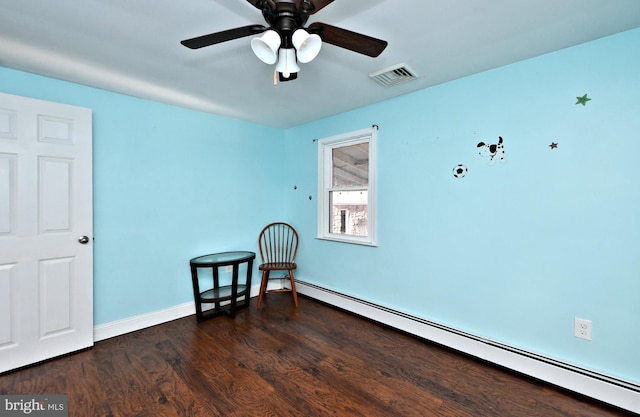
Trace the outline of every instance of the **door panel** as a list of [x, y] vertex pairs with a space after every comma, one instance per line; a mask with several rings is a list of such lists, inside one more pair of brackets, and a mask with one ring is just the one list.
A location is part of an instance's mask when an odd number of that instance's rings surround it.
[[40, 219], [39, 223], [40, 227], [40, 233], [67, 232], [71, 231], [71, 208], [73, 205], [73, 197], [72, 192], [73, 186], [71, 177], [73, 160], [67, 159], [44, 157], [40, 157], [38, 161], [39, 187], [39, 197], [38, 204]]
[[6, 371], [93, 345], [93, 266], [92, 239], [85, 245], [77, 240], [83, 235], [92, 236], [92, 176], [91, 153], [92, 131], [91, 110], [0, 93], [0, 372]]
[[0, 153], [0, 236], [6, 236], [12, 234], [15, 229], [15, 219], [16, 221], [15, 205], [16, 181], [15, 183], [16, 170], [16, 165], [17, 155], [6, 153]]
[[0, 265], [0, 317], [8, 322], [6, 325], [0, 326], [0, 349], [10, 346], [14, 341], [12, 330], [15, 326], [15, 320], [16, 316], [15, 309], [15, 305], [13, 301], [15, 298], [15, 288], [16, 288], [14, 276], [15, 264], [6, 264], [4, 265]]
[[39, 309], [40, 313], [40, 337], [44, 338], [74, 329], [73, 328], [71, 307], [75, 301], [70, 299], [74, 288], [73, 281], [73, 258], [61, 258], [55, 259], [41, 260], [39, 268], [40, 277], [39, 288], [40, 293], [38, 299], [40, 303]]

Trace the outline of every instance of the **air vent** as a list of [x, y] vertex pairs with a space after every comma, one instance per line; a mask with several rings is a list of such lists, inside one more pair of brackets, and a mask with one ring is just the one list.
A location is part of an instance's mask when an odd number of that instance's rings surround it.
[[381, 84], [388, 87], [401, 83], [415, 79], [418, 77], [414, 71], [405, 64], [399, 64], [368, 75], [369, 77], [377, 81]]

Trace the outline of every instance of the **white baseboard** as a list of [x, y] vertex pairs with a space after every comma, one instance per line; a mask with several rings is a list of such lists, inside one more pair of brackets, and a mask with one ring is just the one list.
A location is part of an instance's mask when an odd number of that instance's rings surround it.
[[635, 413], [640, 413], [640, 385], [603, 375], [562, 362], [470, 334], [356, 298], [296, 279], [297, 292], [304, 295], [419, 337], [490, 362], [546, 382], [587, 396]]
[[[191, 315], [195, 315], [195, 303], [191, 301], [186, 303], [178, 305], [162, 310], [135, 316], [95, 326], [94, 329], [94, 341], [98, 341], [103, 340], [164, 323]], [[259, 291], [259, 283], [251, 286], [250, 296], [253, 297], [257, 296]], [[203, 305], [203, 311], [213, 306]]]
[[195, 314], [195, 303], [192, 301], [163, 310], [131, 317], [95, 326], [94, 329], [94, 341], [99, 341], [118, 336], [135, 331], [150, 327]]

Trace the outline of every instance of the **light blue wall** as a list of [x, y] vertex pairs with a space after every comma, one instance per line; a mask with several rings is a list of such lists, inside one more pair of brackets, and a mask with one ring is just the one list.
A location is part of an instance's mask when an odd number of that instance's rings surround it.
[[[640, 332], [636, 331], [640, 317], [640, 168], [640, 30], [635, 30], [445, 84], [295, 128], [286, 131], [288, 162], [287, 216], [303, 236], [299, 257], [299, 278], [446, 325], [632, 381], [640, 383]], [[313, 140], [372, 126], [380, 125], [378, 149], [378, 248], [315, 240], [317, 204], [307, 196], [317, 196], [317, 147]], [[508, 163], [489, 166], [487, 158], [479, 157], [476, 146], [479, 141], [494, 143], [502, 135]], [[573, 317], [593, 320], [593, 341], [586, 341], [573, 337]], [[470, 170], [464, 179], [453, 178], [451, 169], [460, 162]], [[586, 94], [592, 99], [586, 106], [576, 105], [576, 97]], [[557, 141], [557, 150], [548, 146]]]
[[16, 71], [0, 68], [0, 91], [36, 98], [93, 108], [94, 198], [94, 297], [96, 325], [167, 308], [193, 300], [188, 260], [195, 256], [225, 250], [257, 250], [257, 235], [266, 222], [282, 219], [282, 170], [272, 161], [283, 153], [283, 134], [280, 130], [139, 99]]

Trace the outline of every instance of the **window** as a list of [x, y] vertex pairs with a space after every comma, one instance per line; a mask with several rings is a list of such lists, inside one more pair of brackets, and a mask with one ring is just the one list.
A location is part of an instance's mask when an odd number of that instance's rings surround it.
[[318, 238], [359, 244], [376, 245], [375, 232], [375, 176], [377, 127], [371, 128], [319, 140], [318, 144]]

